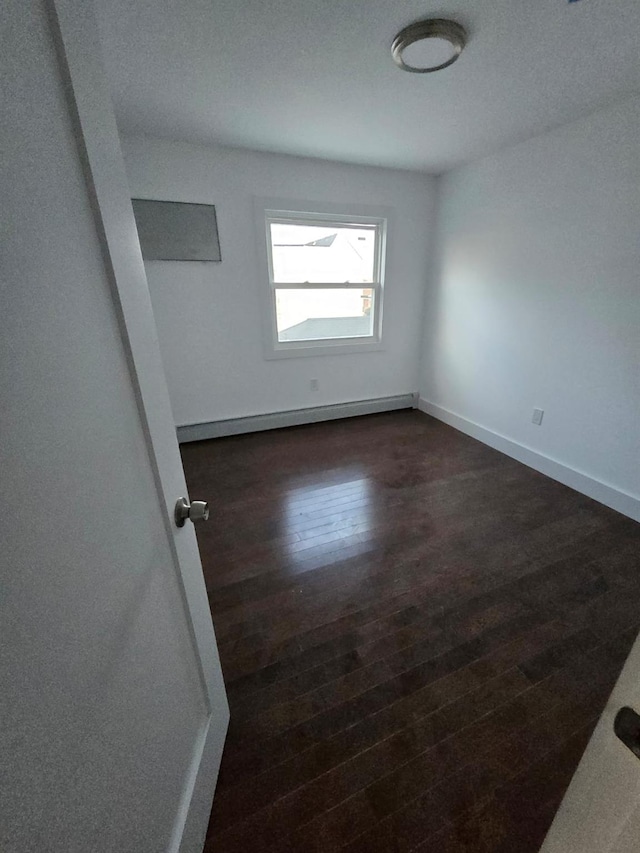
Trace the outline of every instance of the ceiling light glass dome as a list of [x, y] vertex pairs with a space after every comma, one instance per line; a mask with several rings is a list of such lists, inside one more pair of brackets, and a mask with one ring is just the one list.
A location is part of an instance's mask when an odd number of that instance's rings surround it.
[[448, 67], [459, 57], [467, 41], [467, 36], [463, 27], [456, 22], [444, 19], [429, 19], [413, 23], [400, 31], [392, 43], [392, 55], [395, 63], [403, 70], [415, 73], [430, 73]]

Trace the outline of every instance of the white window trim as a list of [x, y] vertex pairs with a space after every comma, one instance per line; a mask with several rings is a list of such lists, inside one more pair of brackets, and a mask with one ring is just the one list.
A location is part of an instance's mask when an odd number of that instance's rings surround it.
[[[263, 346], [265, 359], [272, 359], [371, 352], [383, 350], [384, 277], [390, 222], [393, 212], [388, 208], [365, 205], [341, 205], [302, 201], [256, 198], [254, 202], [258, 272], [263, 324]], [[271, 245], [269, 223], [275, 220], [294, 224], [305, 218], [309, 223], [324, 224], [331, 222], [346, 224], [360, 223], [379, 226], [379, 237], [376, 249], [375, 280], [370, 286], [374, 293], [373, 334], [365, 337], [328, 339], [312, 341], [278, 342], [275, 293], [276, 285], [272, 279]], [[277, 289], [293, 288], [298, 289], [319, 287], [340, 289], [369, 287], [362, 284], [304, 283], [277, 283]]]

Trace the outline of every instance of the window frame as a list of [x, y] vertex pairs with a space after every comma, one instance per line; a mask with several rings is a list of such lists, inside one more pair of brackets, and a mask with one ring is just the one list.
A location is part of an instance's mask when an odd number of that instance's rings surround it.
[[[360, 207], [358, 212], [354, 212], [355, 206], [349, 208], [305, 203], [278, 202], [263, 200], [256, 204], [256, 221], [258, 225], [260, 274], [259, 279], [263, 296], [262, 300], [264, 319], [264, 354], [267, 359], [374, 351], [382, 349], [382, 331], [385, 267], [389, 220], [388, 211], [380, 208]], [[306, 224], [327, 227], [334, 225], [356, 228], [364, 225], [375, 228], [376, 240], [374, 259], [373, 281], [369, 283], [293, 282], [278, 282], [274, 280], [271, 235], [270, 227], [272, 223], [293, 225]], [[325, 289], [372, 289], [372, 333], [366, 336], [331, 338], [303, 341], [278, 341], [276, 305], [276, 291], [284, 289], [308, 290]]]

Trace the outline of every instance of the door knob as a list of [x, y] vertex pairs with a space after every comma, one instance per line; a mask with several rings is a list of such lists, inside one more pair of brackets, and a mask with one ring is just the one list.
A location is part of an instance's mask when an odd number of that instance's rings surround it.
[[192, 501], [190, 504], [185, 497], [180, 497], [176, 503], [175, 508], [175, 522], [178, 527], [183, 527], [188, 517], [192, 522], [205, 521], [209, 519], [209, 506], [207, 502], [201, 501]]
[[640, 759], [640, 717], [635, 710], [627, 706], [620, 709], [617, 713], [614, 722], [614, 731], [616, 735], [622, 742], [626, 746]]

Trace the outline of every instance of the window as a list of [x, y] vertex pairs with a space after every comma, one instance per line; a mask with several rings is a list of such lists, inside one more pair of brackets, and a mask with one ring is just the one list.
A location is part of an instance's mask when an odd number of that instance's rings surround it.
[[266, 210], [266, 230], [273, 351], [277, 354], [316, 354], [320, 351], [348, 350], [379, 344], [382, 309], [384, 249], [386, 220], [378, 218]]

